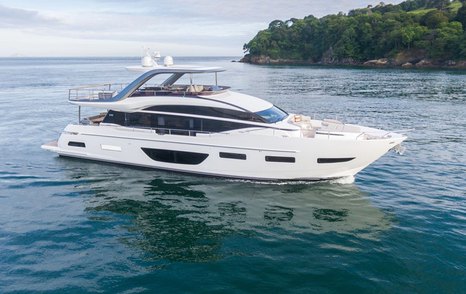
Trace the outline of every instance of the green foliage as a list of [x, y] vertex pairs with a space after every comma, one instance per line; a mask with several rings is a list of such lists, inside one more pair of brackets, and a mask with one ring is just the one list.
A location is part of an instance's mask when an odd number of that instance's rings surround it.
[[463, 28], [466, 28], [466, 5], [462, 5], [457, 11], [457, 14], [455, 20], [461, 22], [463, 26]]
[[328, 15], [319, 19], [311, 15], [301, 19], [293, 18], [287, 21], [275, 20], [271, 22], [268, 28], [259, 32], [251, 41], [244, 45], [243, 50], [253, 56], [263, 55], [275, 59], [289, 59], [316, 62], [324, 60], [337, 62], [345, 60], [363, 61], [373, 59], [392, 56], [411, 49], [417, 52], [425, 52], [426, 56], [438, 60], [466, 58], [466, 36], [463, 29], [466, 24], [466, 4], [457, 0], [453, 1], [445, 0], [409, 0], [397, 5], [386, 5], [382, 3], [374, 7], [370, 6], [366, 8], [352, 10], [348, 14]]
[[415, 15], [423, 16], [427, 13], [432, 11], [436, 9], [433, 8], [430, 8], [426, 9], [422, 9], [410, 11], [408, 13]]
[[435, 9], [430, 11], [423, 16], [421, 20], [421, 23], [431, 29], [434, 29], [439, 27], [443, 24], [448, 22], [448, 18], [446, 14], [444, 12]]
[[435, 38], [433, 39], [430, 47], [429, 48], [430, 55], [434, 58], [443, 59], [448, 59], [452, 58], [460, 53], [460, 45], [464, 38], [462, 24], [458, 22], [454, 21], [439, 28], [434, 31]]

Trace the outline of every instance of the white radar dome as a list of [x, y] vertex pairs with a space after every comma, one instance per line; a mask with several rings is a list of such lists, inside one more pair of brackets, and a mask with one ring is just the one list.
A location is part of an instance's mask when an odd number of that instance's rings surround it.
[[154, 62], [152, 58], [149, 54], [147, 54], [142, 58], [141, 63], [143, 67], [150, 67], [154, 66]]
[[170, 56], [166, 56], [164, 59], [164, 66], [172, 66], [174, 63], [173, 58]]

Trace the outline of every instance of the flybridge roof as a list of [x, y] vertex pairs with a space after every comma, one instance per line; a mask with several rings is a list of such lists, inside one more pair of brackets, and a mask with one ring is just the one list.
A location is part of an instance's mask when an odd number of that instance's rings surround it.
[[215, 73], [225, 71], [225, 69], [218, 67], [209, 67], [187, 66], [158, 66], [151, 70], [146, 72], [131, 83], [117, 95], [111, 100], [116, 101], [121, 100], [126, 98], [137, 89], [155, 76], [161, 74], [172, 74], [169, 78], [162, 83], [161, 86], [167, 86], [172, 85], [180, 78], [185, 74], [211, 73]]
[[184, 73], [209, 73], [222, 72], [226, 69], [219, 67], [204, 67], [200, 66], [182, 65], [174, 65], [172, 66], [154, 66], [150, 67], [138, 66], [130, 66], [126, 67], [127, 70], [137, 72], [145, 72], [147, 73], [152, 72], [161, 74], [162, 73], [179, 73], [183, 72]]
[[[163, 74], [171, 74], [160, 86], [171, 86], [185, 74], [192, 74], [215, 73], [215, 77], [218, 72], [222, 72], [226, 69], [219, 67], [209, 67], [182, 65], [176, 65], [172, 66], [154, 66], [150, 67], [138, 66], [127, 67], [128, 70], [142, 72], [144, 73], [124, 88], [115, 96], [103, 99], [95, 99], [92, 95], [89, 97], [82, 97], [78, 94], [87, 90], [91, 93], [93, 87], [99, 86], [101, 85], [94, 85], [86, 86], [70, 89], [69, 97], [69, 101], [74, 104], [83, 105], [90, 103], [95, 104], [120, 101], [126, 99], [134, 92], [155, 76]], [[111, 85], [107, 84], [103, 86], [108, 86], [108, 90], [110, 91]], [[214, 80], [218, 80], [216, 76]], [[73, 91], [75, 95], [71, 95]]]

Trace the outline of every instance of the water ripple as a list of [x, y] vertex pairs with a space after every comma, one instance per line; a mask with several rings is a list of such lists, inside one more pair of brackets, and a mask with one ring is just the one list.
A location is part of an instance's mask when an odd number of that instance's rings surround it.
[[266, 98], [288, 110], [319, 117], [336, 117], [350, 122], [391, 129], [416, 129], [409, 132], [404, 155], [388, 154], [353, 178], [322, 182], [263, 182], [216, 179], [59, 158], [40, 149], [42, 143], [55, 139], [63, 127], [75, 118], [76, 110], [66, 103], [67, 87], [114, 80], [124, 82], [133, 78], [132, 73], [117, 70], [138, 61], [134, 59], [0, 59], [0, 103], [4, 112], [0, 129], [2, 150], [0, 161], [0, 292], [129, 292], [261, 292], [363, 292], [370, 293], [417, 292], [461, 293], [466, 287], [464, 276], [466, 261], [466, 191], [466, 142], [462, 135], [466, 130], [466, 80], [462, 71], [418, 71], [351, 69], [317, 67], [257, 66], [231, 62], [224, 58], [186, 58], [182, 61], [221, 65], [229, 70], [218, 77], [244, 93]]

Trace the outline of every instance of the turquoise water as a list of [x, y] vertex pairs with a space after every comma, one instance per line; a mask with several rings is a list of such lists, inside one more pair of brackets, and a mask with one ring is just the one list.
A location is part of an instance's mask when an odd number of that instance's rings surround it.
[[414, 128], [405, 144], [407, 150], [403, 156], [389, 153], [360, 173], [353, 184], [325, 182], [316, 183], [270, 184], [200, 177], [62, 158], [40, 149], [41, 144], [56, 139], [66, 124], [77, 119], [77, 109], [66, 102], [68, 88], [84, 84], [132, 81], [136, 75], [124, 70], [124, 66], [136, 64], [139, 59], [58, 59], [0, 59], [0, 292], [114, 292], [137, 293], [210, 292], [385, 293], [416, 292], [429, 293], [461, 293], [466, 287], [466, 71], [423, 71], [304, 67], [264, 67], [230, 62], [231, 58], [175, 58], [175, 62], [225, 66], [229, 70], [219, 75], [219, 83], [230, 85], [235, 90], [265, 98], [291, 112], [300, 112], [320, 118], [328, 117], [393, 130]]

